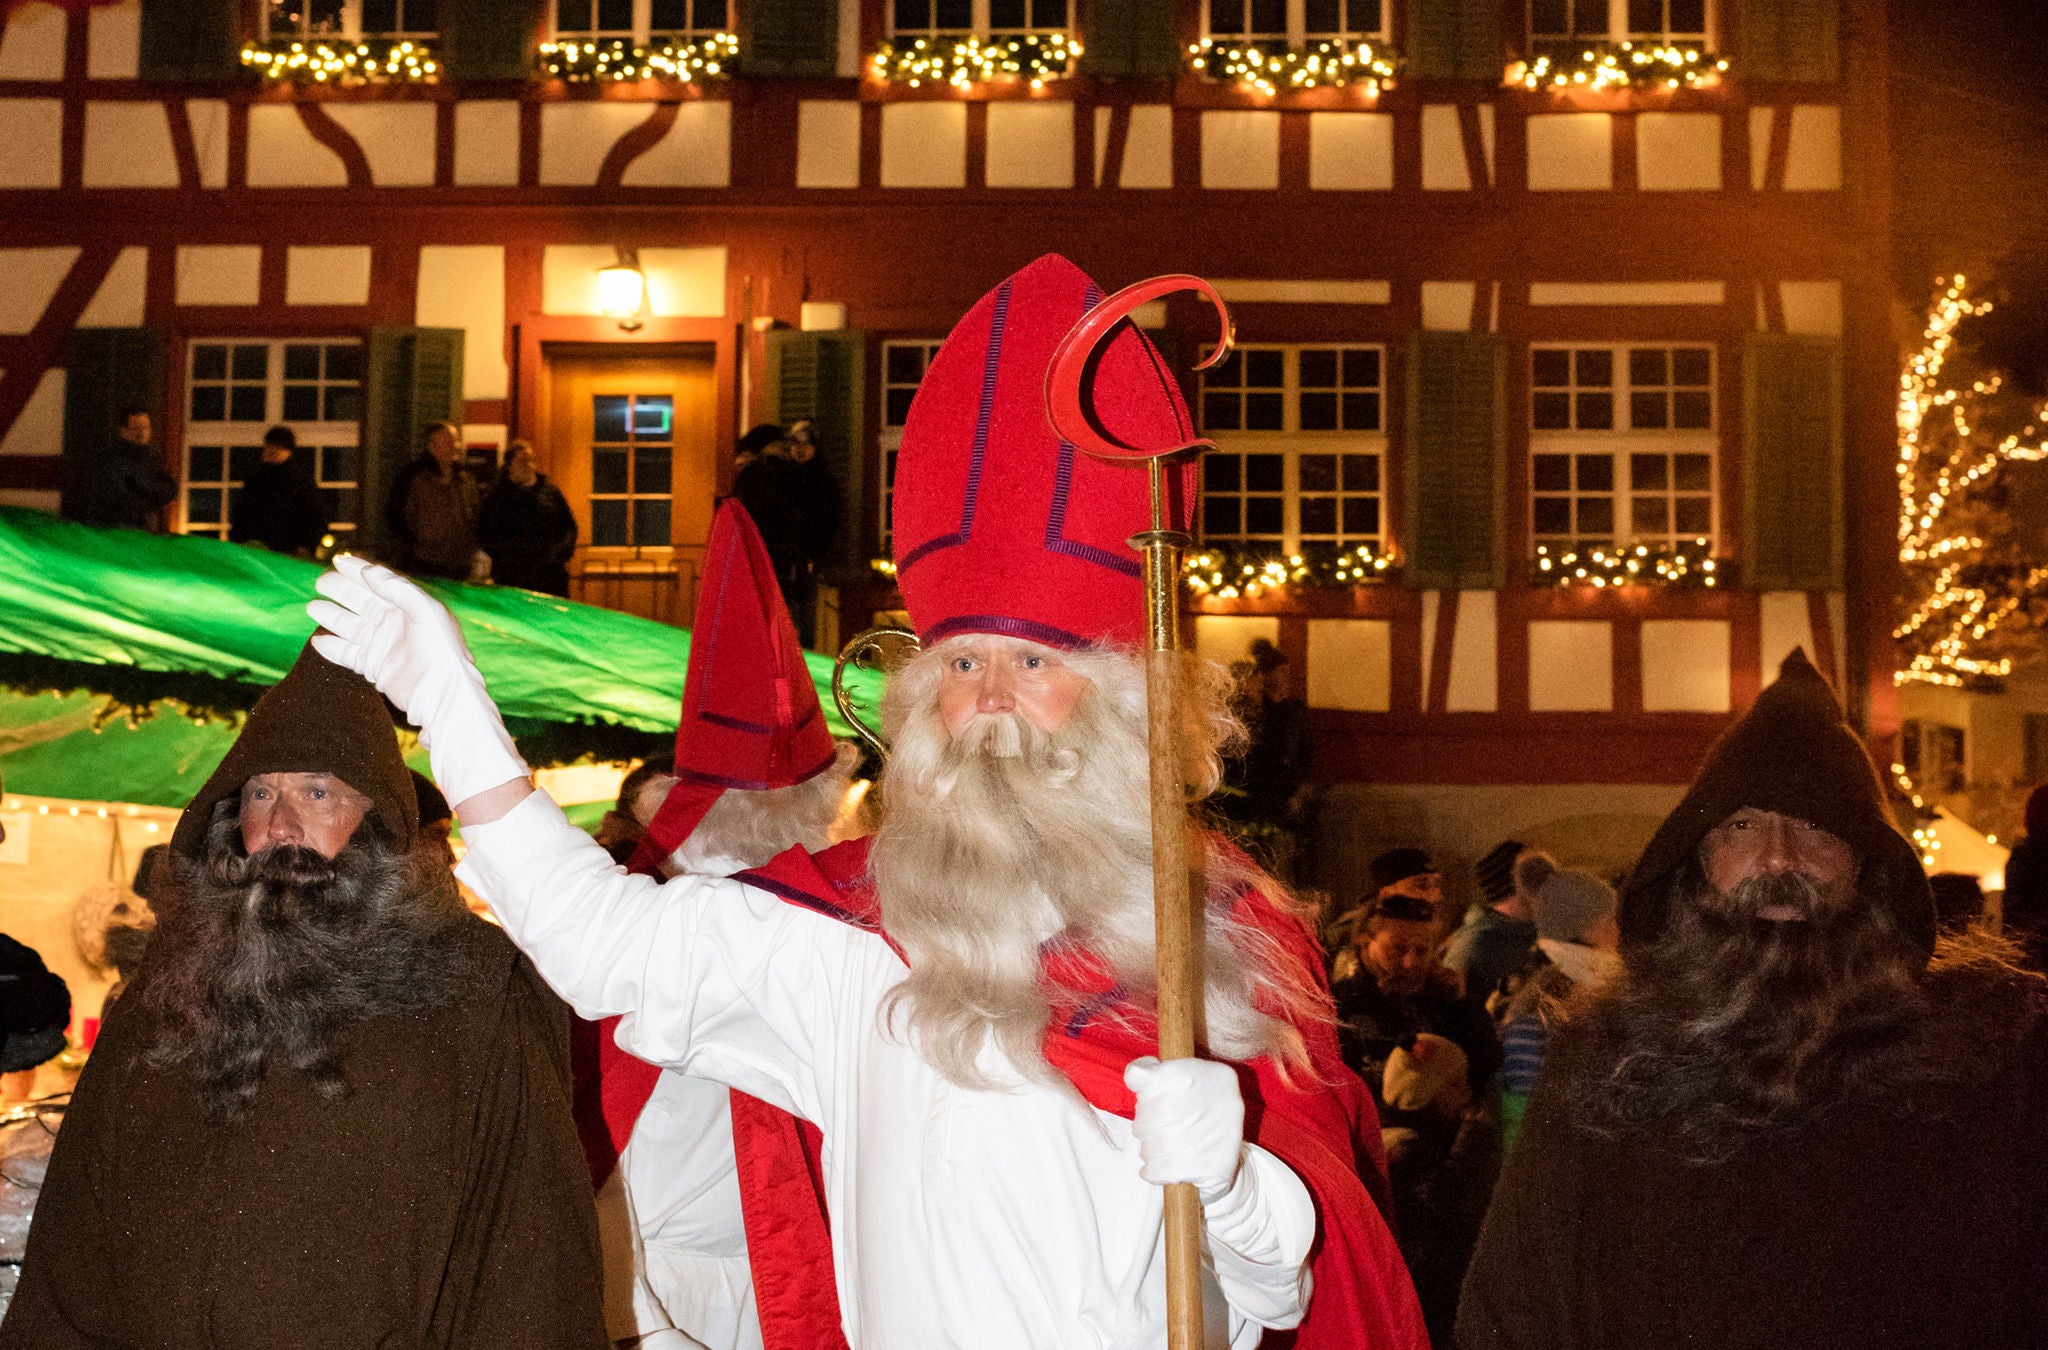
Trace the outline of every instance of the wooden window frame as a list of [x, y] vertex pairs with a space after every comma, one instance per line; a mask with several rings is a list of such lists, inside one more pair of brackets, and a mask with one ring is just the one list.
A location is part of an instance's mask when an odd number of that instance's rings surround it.
[[[305, 29], [279, 31], [272, 23], [275, 0], [260, 0], [259, 29], [263, 40], [305, 40], [330, 39], [354, 42], [365, 38], [384, 39], [430, 40], [439, 37], [438, 8], [449, 0], [437, 0], [437, 27], [430, 29], [415, 29], [403, 28], [365, 33], [362, 24], [363, 0], [340, 0], [342, 29], [337, 33], [315, 33]], [[400, 6], [401, 20], [407, 7], [419, 0], [394, 0]], [[310, 7], [314, 0], [299, 0]]]
[[[681, 27], [664, 27], [657, 30], [652, 27], [653, 0], [632, 0], [633, 16], [630, 30], [601, 29], [596, 27], [564, 28], [559, 25], [560, 0], [546, 0], [551, 33], [557, 38], [583, 41], [628, 40], [637, 45], [648, 45], [657, 36], [695, 42], [733, 29], [735, 0], [726, 0], [725, 22], [722, 26], [706, 27], [694, 23]], [[595, 19], [596, 0], [579, 0], [592, 14]], [[691, 10], [693, 19], [696, 11], [693, 4]]]
[[[1287, 0], [1286, 33], [1249, 33], [1249, 7], [1253, 0], [1204, 0], [1202, 12], [1202, 36], [1218, 42], [1242, 42], [1291, 50], [1303, 50], [1309, 43], [1327, 41], [1360, 41], [1384, 45], [1392, 39], [1394, 0], [1377, 0], [1380, 10], [1379, 25], [1375, 28], [1349, 26], [1351, 6], [1361, 0], [1345, 0], [1346, 27], [1340, 30], [1309, 30], [1307, 26], [1307, 0]], [[1230, 31], [1219, 35], [1214, 28], [1214, 12], [1218, 8], [1235, 9], [1245, 16], [1246, 32]]]
[[993, 28], [990, 19], [990, 0], [972, 0], [973, 10], [972, 26], [968, 29], [927, 26], [897, 27], [894, 0], [883, 0], [883, 34], [891, 40], [969, 36], [982, 40], [1031, 36], [1074, 35], [1077, 24], [1075, 10], [1080, 0], [1066, 0], [1067, 20], [1062, 26], [1036, 26]]
[[[188, 341], [180, 404], [185, 412], [178, 477], [180, 532], [226, 539], [231, 518], [231, 493], [244, 484], [233, 472], [233, 451], [258, 447], [270, 426], [290, 426], [300, 444], [295, 454], [311, 457], [317, 487], [324, 491], [363, 491], [360, 411], [367, 391], [367, 347], [359, 337], [335, 336], [250, 337], [199, 337]], [[284, 349], [294, 346], [353, 347], [358, 350], [357, 396], [359, 417], [355, 420], [289, 420], [284, 417], [284, 386], [306, 382], [285, 379]], [[218, 419], [201, 421], [190, 418], [193, 390], [197, 384], [254, 387], [253, 380], [198, 381], [194, 371], [201, 348], [266, 346], [265, 416], [254, 420]], [[221, 492], [221, 519], [195, 528], [189, 510], [193, 490]], [[192, 447], [221, 447], [223, 459], [220, 478], [192, 479]], [[328, 452], [336, 450], [355, 451], [355, 476], [347, 479], [329, 476]], [[329, 519], [326, 529], [337, 536], [353, 535], [368, 507], [359, 495], [356, 519]], [[319, 388], [343, 387], [352, 382], [325, 379], [321, 378]]]
[[[881, 342], [879, 379], [881, 396], [877, 401], [878, 444], [879, 548], [881, 555], [889, 555], [892, 548], [892, 525], [893, 485], [896, 457], [902, 446], [904, 423], [891, 417], [890, 393], [909, 391], [913, 397], [929, 369], [931, 360], [943, 344], [943, 338], [890, 338]], [[922, 367], [917, 382], [891, 380], [890, 357], [893, 350], [918, 349], [922, 351]]]
[[1703, 0], [1703, 29], [1699, 31], [1673, 32], [1669, 23], [1671, 0], [1659, 0], [1665, 21], [1656, 30], [1632, 28], [1629, 14], [1630, 0], [1568, 0], [1575, 20], [1582, 7], [1607, 7], [1607, 20], [1603, 32], [1538, 33], [1534, 26], [1536, 0], [1525, 0], [1523, 29], [1531, 50], [1555, 52], [1588, 42], [1650, 42], [1662, 44], [1696, 45], [1703, 51], [1717, 51], [1719, 45], [1718, 0]]

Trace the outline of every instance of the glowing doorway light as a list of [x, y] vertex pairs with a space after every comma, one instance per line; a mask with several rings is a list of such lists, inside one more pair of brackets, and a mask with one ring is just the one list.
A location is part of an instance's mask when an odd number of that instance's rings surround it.
[[646, 276], [638, 265], [636, 251], [620, 247], [615, 263], [597, 271], [599, 313], [616, 320], [621, 331], [632, 332], [642, 327], [641, 316], [646, 310]]

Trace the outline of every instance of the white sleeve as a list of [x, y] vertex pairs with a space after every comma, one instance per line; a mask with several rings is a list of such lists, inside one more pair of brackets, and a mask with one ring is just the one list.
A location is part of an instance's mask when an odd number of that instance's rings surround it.
[[1250, 1321], [1279, 1331], [1294, 1328], [1305, 1315], [1313, 1288], [1308, 1256], [1317, 1230], [1314, 1203], [1305, 1185], [1284, 1163], [1260, 1147], [1246, 1143], [1236, 1180], [1222, 1198], [1204, 1206], [1210, 1258], [1217, 1283], [1232, 1309]]
[[643, 1060], [740, 1089], [821, 1125], [821, 1103], [831, 1100], [834, 1032], [873, 1003], [866, 987], [885, 972], [875, 958], [889, 951], [877, 937], [729, 879], [681, 875], [665, 883], [628, 873], [537, 790], [499, 820], [462, 831], [468, 853], [457, 872], [486, 901], [550, 986], [586, 1019], [623, 1015], [615, 1037], [619, 1045]]

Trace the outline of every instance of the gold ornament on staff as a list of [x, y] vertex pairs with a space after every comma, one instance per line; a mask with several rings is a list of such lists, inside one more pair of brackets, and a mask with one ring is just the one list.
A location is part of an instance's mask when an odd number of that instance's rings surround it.
[[[1179, 273], [1140, 282], [1106, 298], [1075, 325], [1056, 348], [1047, 376], [1047, 409], [1055, 431], [1078, 449], [1104, 458], [1148, 461], [1152, 527], [1130, 541], [1143, 554], [1148, 627], [1147, 688], [1154, 882], [1159, 1055], [1162, 1060], [1194, 1057], [1202, 1028], [1202, 908], [1191, 897], [1183, 757], [1178, 742], [1180, 648], [1178, 592], [1182, 554], [1192, 540], [1171, 525], [1166, 476], [1168, 462], [1214, 446], [1201, 438], [1165, 448], [1134, 447], [1113, 439], [1092, 414], [1084, 389], [1095, 353], [1140, 305], [1173, 292], [1194, 290], [1214, 304], [1222, 327], [1218, 346], [1196, 369], [1208, 369], [1228, 354], [1235, 335], [1223, 299], [1206, 280]], [[1198, 1350], [1204, 1340], [1200, 1282], [1203, 1217], [1199, 1193], [1191, 1182], [1168, 1185], [1164, 1205], [1169, 1350]]]
[[910, 630], [886, 626], [867, 629], [844, 644], [834, 664], [831, 687], [835, 705], [845, 721], [877, 756], [886, 760], [890, 747], [879, 729], [863, 719], [843, 679], [848, 668], [876, 669], [886, 657], [885, 646], [888, 639], [914, 653], [921, 647], [917, 635]]

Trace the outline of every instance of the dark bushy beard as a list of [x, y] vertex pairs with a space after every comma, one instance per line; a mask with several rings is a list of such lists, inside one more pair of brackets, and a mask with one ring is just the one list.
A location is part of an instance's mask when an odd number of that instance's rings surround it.
[[346, 845], [331, 861], [307, 847], [274, 846], [250, 856], [243, 851], [234, 802], [224, 802], [209, 827], [203, 861], [175, 858], [176, 896], [135, 994], [153, 1010], [159, 1031], [149, 1059], [191, 1073], [207, 1113], [228, 1123], [245, 1117], [268, 1070], [279, 1063], [305, 1074], [324, 1098], [337, 1101], [349, 1093], [340, 1040], [348, 1028], [367, 1019], [443, 1007], [454, 998], [464, 974], [458, 930], [467, 917], [437, 841], [426, 839], [408, 853], [370, 815]]
[[[1628, 951], [1623, 975], [1603, 990], [1585, 992], [1563, 1014], [1571, 1047], [1564, 1076], [1590, 1127], [1601, 1133], [1646, 1138], [1699, 1162], [1725, 1157], [1750, 1140], [1875, 1102], [1938, 1104], [1959, 1084], [1982, 1075], [2011, 1042], [2018, 1022], [2011, 993], [2023, 978], [1984, 944], [1949, 946], [1926, 969], [1885, 905], [1846, 886], [1833, 890], [1799, 874], [1754, 878], [1723, 894], [1710, 886], [1696, 863], [1678, 877], [1665, 930], [1653, 941]], [[1786, 905], [1807, 916], [1798, 922], [1764, 919], [1762, 912]]]

